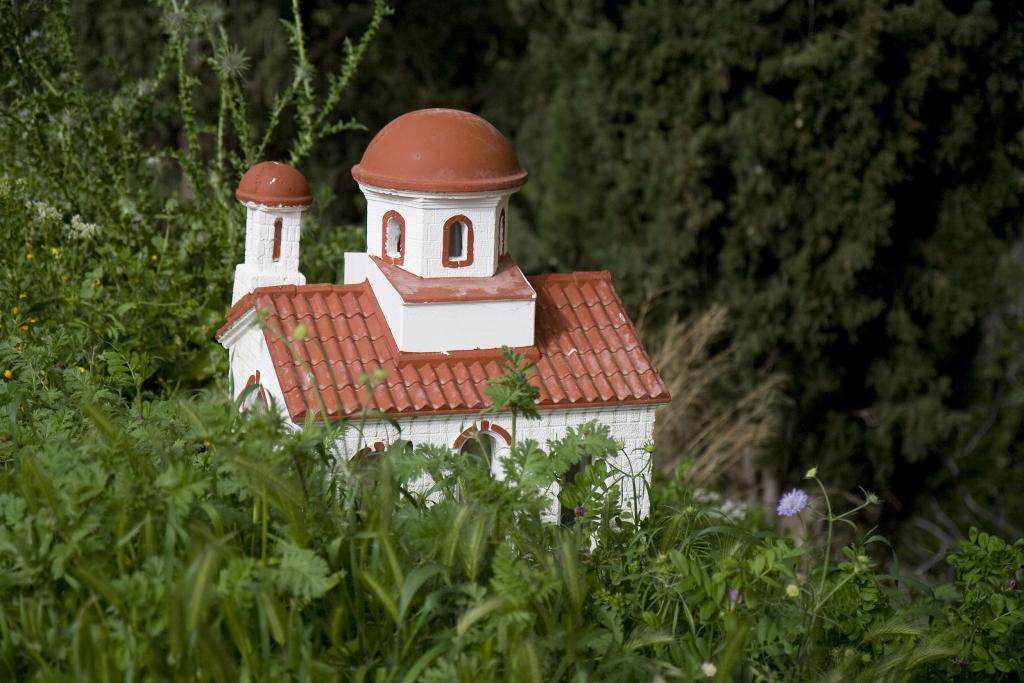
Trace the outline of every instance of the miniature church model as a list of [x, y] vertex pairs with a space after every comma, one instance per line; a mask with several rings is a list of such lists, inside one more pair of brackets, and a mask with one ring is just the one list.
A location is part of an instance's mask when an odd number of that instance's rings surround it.
[[[562, 437], [567, 427], [596, 420], [607, 425], [623, 447], [612, 463], [620, 478], [625, 507], [647, 514], [651, 440], [656, 407], [670, 398], [605, 271], [525, 276], [509, 253], [514, 231], [509, 223], [509, 199], [528, 179], [507, 139], [485, 119], [462, 111], [431, 109], [406, 113], [381, 129], [351, 172], [367, 201], [366, 251], [345, 254], [344, 284], [307, 284], [299, 268], [300, 218], [312, 200], [305, 178], [290, 166], [273, 162], [258, 163], [242, 177], [235, 196], [246, 208], [245, 257], [236, 270], [232, 305], [217, 338], [229, 351], [232, 386], [236, 396], [255, 383], [246, 400], [279, 411], [288, 424], [357, 417], [367, 408], [387, 414], [393, 421], [354, 419], [336, 449], [345, 457], [380, 449], [396, 439], [483, 452], [496, 476], [501, 476], [501, 458], [511, 445], [508, 413], [481, 414], [491, 403], [485, 392], [488, 381], [501, 375], [502, 346], [511, 347], [536, 365], [530, 381], [538, 387], [540, 420], [518, 420], [516, 438], [545, 442]], [[580, 239], [602, 239], [595, 226], [579, 226]]]

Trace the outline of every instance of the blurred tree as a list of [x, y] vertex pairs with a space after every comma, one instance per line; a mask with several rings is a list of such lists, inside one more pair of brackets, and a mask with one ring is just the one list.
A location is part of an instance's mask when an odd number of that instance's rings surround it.
[[887, 483], [892, 499], [905, 503], [976, 423], [991, 375], [982, 368], [986, 321], [1001, 306], [1006, 261], [1021, 237], [1024, 23], [1020, 12], [1005, 4], [923, 1], [907, 3], [791, 3], [763, 0], [713, 3], [562, 3], [554, 10], [523, 2], [532, 30], [525, 70], [534, 75], [523, 109], [526, 118], [517, 145], [533, 179], [523, 192], [531, 267], [610, 268], [635, 311], [654, 324], [722, 302], [736, 323], [733, 342], [751, 380], [761, 367], [786, 373], [794, 405], [780, 452], [790, 467], [819, 460], [846, 481]]

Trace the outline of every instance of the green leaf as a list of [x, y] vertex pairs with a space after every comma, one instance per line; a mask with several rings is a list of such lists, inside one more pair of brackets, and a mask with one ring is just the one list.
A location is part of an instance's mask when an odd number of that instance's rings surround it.
[[496, 596], [476, 605], [461, 616], [456, 625], [456, 635], [459, 637], [463, 636], [469, 628], [489, 614], [502, 608], [506, 604], [500, 596]]
[[307, 600], [320, 598], [336, 585], [343, 575], [339, 572], [331, 575], [327, 562], [310, 549], [296, 546], [280, 540], [275, 550], [280, 559], [275, 564], [271, 575], [274, 583], [278, 590], [286, 594]]
[[396, 625], [401, 624], [400, 619], [399, 608], [391, 597], [381, 584], [368, 573], [364, 571], [359, 573], [359, 579], [370, 591], [370, 592], [382, 606], [387, 614]]
[[401, 589], [399, 597], [399, 608], [398, 623], [402, 622], [413, 599], [423, 584], [436, 575], [445, 573], [445, 568], [439, 565], [423, 565], [415, 568], [407, 575]]

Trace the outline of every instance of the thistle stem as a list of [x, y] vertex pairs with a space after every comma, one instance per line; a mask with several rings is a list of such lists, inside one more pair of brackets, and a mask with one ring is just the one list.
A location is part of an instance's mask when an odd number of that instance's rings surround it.
[[820, 596], [823, 591], [829, 567], [834, 521], [832, 510], [829, 497], [825, 488], [821, 481], [815, 475], [814, 480], [818, 485], [822, 492], [827, 511], [827, 539], [824, 551], [824, 557], [821, 578], [819, 584], [818, 595]]
[[261, 543], [261, 563], [266, 566], [267, 562], [268, 523], [268, 505], [266, 489], [264, 488], [262, 493], [261, 508], [261, 520], [262, 524]]

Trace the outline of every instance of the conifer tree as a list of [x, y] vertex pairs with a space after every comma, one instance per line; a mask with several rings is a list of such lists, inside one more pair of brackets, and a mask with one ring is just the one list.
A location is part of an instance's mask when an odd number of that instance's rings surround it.
[[523, 104], [525, 124], [516, 143], [533, 178], [523, 193], [534, 267], [610, 268], [635, 312], [646, 307], [649, 323], [689, 314], [715, 302], [727, 304], [737, 330], [733, 341], [752, 378], [760, 367], [787, 373], [793, 406], [782, 451], [793, 468], [801, 458], [893, 480], [908, 500], [916, 483], [974, 431], [977, 392], [987, 390], [980, 372], [987, 321], [1007, 304], [1002, 276], [1013, 270], [1010, 252], [1021, 239], [1022, 98], [1024, 51], [1022, 15], [1005, 4], [954, 2], [783, 4], [768, 1], [670, 4], [639, 1], [608, 11], [601, 3], [565, 8], [532, 35], [526, 67], [539, 81]]

